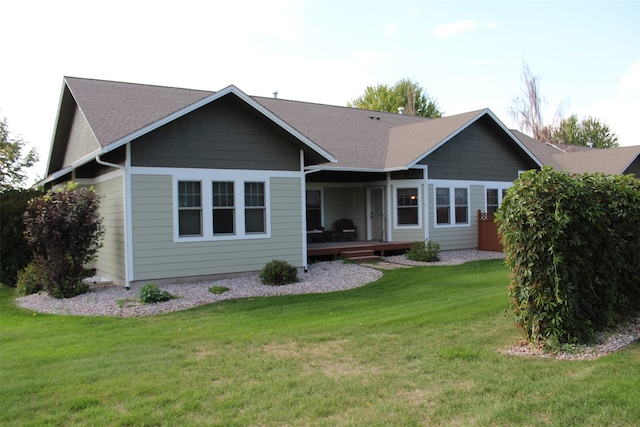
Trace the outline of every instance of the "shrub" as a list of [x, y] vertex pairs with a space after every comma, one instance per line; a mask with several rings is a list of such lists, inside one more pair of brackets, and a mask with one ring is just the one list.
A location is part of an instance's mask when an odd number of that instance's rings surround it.
[[163, 291], [159, 288], [157, 284], [153, 283], [148, 283], [142, 287], [139, 293], [139, 298], [141, 302], [146, 303], [151, 303], [164, 302], [173, 299], [178, 298], [167, 291]]
[[29, 200], [42, 195], [43, 191], [32, 189], [13, 189], [0, 192], [0, 260], [0, 282], [8, 286], [16, 286], [16, 282], [18, 277], [18, 272], [28, 266], [33, 259], [33, 255], [24, 236], [25, 227], [22, 217], [28, 205]]
[[273, 260], [266, 264], [259, 276], [263, 283], [267, 285], [276, 286], [290, 284], [298, 281], [297, 270], [294, 266], [282, 260]]
[[18, 272], [16, 286], [19, 293], [26, 295], [37, 293], [45, 289], [45, 283], [47, 279], [46, 273], [36, 264], [32, 262], [25, 268]]
[[213, 294], [221, 294], [225, 292], [229, 291], [229, 289], [228, 287], [220, 286], [213, 286], [208, 288], [209, 292], [210, 292]]
[[427, 240], [426, 242], [418, 242], [414, 243], [411, 247], [405, 254], [406, 258], [414, 261], [425, 262], [430, 262], [439, 261], [440, 247], [439, 243]]
[[537, 344], [585, 343], [591, 340], [597, 331], [611, 326], [640, 309], [640, 193], [640, 181], [629, 176], [611, 176], [600, 174], [573, 175], [555, 172], [548, 168], [523, 174], [506, 195], [496, 217], [504, 248], [507, 266], [511, 269], [510, 299], [516, 323], [530, 342]]
[[51, 190], [42, 196], [31, 200], [24, 215], [25, 235], [28, 245], [32, 248], [34, 261], [47, 273], [46, 289], [49, 294], [57, 298], [70, 297], [86, 291], [88, 287], [82, 280], [91, 273], [83, 267], [93, 259], [101, 245], [104, 230], [99, 212], [99, 199], [92, 188], [80, 187], [70, 182], [67, 187], [55, 191]]

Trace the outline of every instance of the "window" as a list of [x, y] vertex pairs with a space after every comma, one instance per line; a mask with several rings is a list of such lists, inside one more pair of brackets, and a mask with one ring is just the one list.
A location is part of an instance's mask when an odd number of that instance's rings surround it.
[[498, 189], [487, 189], [486, 192], [486, 205], [487, 213], [494, 213], [497, 211], [499, 204], [498, 194]]
[[469, 205], [468, 188], [455, 188], [441, 187], [435, 189], [436, 225], [469, 225]]
[[469, 222], [468, 215], [469, 210], [468, 203], [468, 192], [466, 188], [455, 188], [455, 224], [466, 224]]
[[195, 181], [178, 181], [178, 210], [179, 236], [202, 236], [202, 203], [201, 182]]
[[399, 188], [397, 191], [397, 225], [419, 225], [418, 188]]
[[450, 188], [436, 188], [436, 224], [450, 224], [450, 212], [451, 208], [450, 201]]
[[306, 193], [306, 211], [307, 231], [319, 229], [322, 225], [321, 214], [321, 192], [318, 190], [307, 190]]
[[213, 235], [224, 234], [235, 234], [235, 214], [234, 191], [234, 182], [213, 181], [212, 183], [213, 217]]
[[266, 225], [265, 216], [266, 212], [265, 201], [265, 184], [262, 182], [245, 182], [245, 233], [264, 233], [266, 229]]

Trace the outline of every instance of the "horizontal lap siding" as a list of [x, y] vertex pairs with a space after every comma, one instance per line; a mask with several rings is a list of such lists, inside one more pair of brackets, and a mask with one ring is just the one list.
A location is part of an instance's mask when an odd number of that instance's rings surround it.
[[[424, 221], [424, 199], [423, 183], [416, 186], [419, 188], [419, 198], [418, 202], [422, 204], [422, 209], [420, 213], [422, 224], [421, 228], [397, 228], [396, 224], [397, 207], [393, 202], [390, 214], [392, 227], [392, 241], [397, 242], [415, 241], [416, 242], [425, 240]], [[394, 202], [397, 202], [397, 192], [398, 188], [405, 188], [416, 187], [415, 183], [407, 184], [394, 183], [391, 188], [392, 196], [394, 198]]]
[[135, 281], [250, 272], [260, 270], [266, 263], [275, 258], [282, 259], [298, 267], [303, 266], [302, 253], [302, 239], [301, 184], [299, 178], [270, 178], [271, 238], [219, 241], [173, 242], [173, 212], [172, 177], [157, 175], [132, 175], [133, 198], [132, 215], [135, 226], [133, 230], [134, 271]]
[[435, 208], [433, 205], [434, 195], [434, 184], [429, 184], [429, 199], [430, 204], [429, 213], [429, 239], [440, 244], [442, 250], [472, 249], [477, 248], [477, 236], [478, 228], [477, 209], [484, 210], [485, 187], [480, 185], [472, 185], [470, 188], [470, 204], [469, 209], [470, 225], [457, 227], [441, 227], [437, 228], [434, 226]]
[[105, 235], [103, 241], [103, 247], [99, 249], [98, 256], [92, 267], [109, 276], [110, 279], [119, 284], [125, 284], [125, 241], [124, 232], [125, 228], [124, 213], [123, 182], [123, 177], [119, 176], [110, 180], [98, 183], [94, 185], [96, 194], [100, 196], [100, 214], [103, 219], [103, 224], [105, 228]]

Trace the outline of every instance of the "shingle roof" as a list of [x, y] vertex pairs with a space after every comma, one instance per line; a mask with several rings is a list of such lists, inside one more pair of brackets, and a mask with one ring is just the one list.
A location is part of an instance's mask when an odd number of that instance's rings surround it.
[[617, 174], [624, 173], [634, 160], [640, 156], [640, 146], [621, 147], [602, 149], [565, 145], [560, 147], [542, 143], [519, 131], [512, 130], [512, 132], [544, 165], [551, 166], [558, 170], [568, 170], [575, 173], [594, 173]]
[[121, 138], [134, 132], [200, 100], [215, 92], [108, 81], [69, 77], [65, 77], [65, 82], [76, 102], [92, 129], [100, 145], [105, 147]]

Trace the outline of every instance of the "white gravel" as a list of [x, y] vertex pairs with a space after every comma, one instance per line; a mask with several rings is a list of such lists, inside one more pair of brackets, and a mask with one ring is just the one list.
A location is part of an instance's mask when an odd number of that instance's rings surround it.
[[[140, 303], [135, 290], [127, 290], [123, 287], [93, 287], [88, 293], [67, 299], [56, 299], [49, 297], [45, 292], [16, 298], [17, 305], [35, 312], [69, 315], [127, 317], [140, 316], [149, 316], [183, 310], [202, 305], [228, 299], [331, 292], [356, 288], [379, 279], [383, 274], [380, 270], [355, 264], [346, 264], [340, 261], [311, 264], [308, 272], [301, 275], [299, 282], [284, 286], [269, 286], [262, 284], [257, 276], [214, 281], [160, 286], [161, 289], [180, 297], [163, 303], [147, 304]], [[577, 346], [566, 351], [551, 354], [525, 344], [516, 345], [504, 351], [508, 355], [565, 359], [593, 359], [620, 349], [640, 339], [640, 317], [634, 321], [612, 330], [600, 333], [597, 337], [597, 344], [590, 346]], [[430, 263], [415, 262], [407, 259], [402, 255], [386, 257], [385, 262], [406, 265], [456, 265], [475, 260], [504, 258], [502, 253], [471, 250], [441, 251], [439, 261]], [[222, 294], [212, 294], [208, 289], [213, 286], [223, 286], [230, 289]]]
[[[316, 263], [310, 265], [307, 273], [300, 274], [300, 282], [284, 286], [270, 286], [262, 284], [258, 276], [254, 276], [205, 282], [164, 285], [159, 288], [179, 297], [165, 302], [149, 304], [139, 303], [137, 291], [114, 286], [91, 288], [89, 292], [72, 298], [60, 299], [52, 298], [45, 292], [17, 298], [15, 303], [24, 308], [37, 312], [70, 315], [129, 317], [136, 316], [148, 316], [183, 310], [206, 304], [228, 299], [269, 296], [333, 292], [355, 288], [377, 280], [383, 275], [382, 271], [353, 264], [346, 264], [341, 261]], [[213, 286], [222, 286], [230, 289], [222, 294], [213, 294], [208, 289]]]

